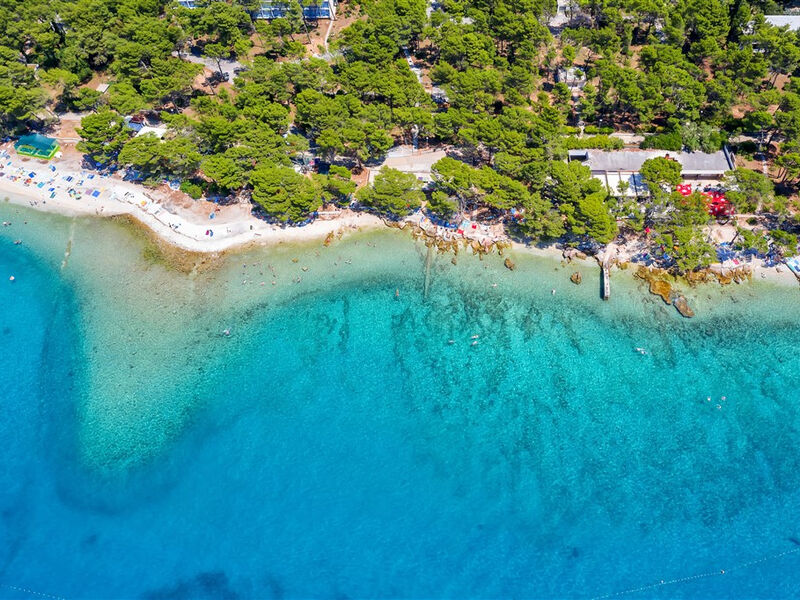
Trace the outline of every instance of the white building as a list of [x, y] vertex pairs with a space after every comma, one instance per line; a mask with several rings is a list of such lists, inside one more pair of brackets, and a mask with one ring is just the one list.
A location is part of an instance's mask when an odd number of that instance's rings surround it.
[[566, 84], [569, 89], [573, 91], [580, 90], [584, 88], [587, 82], [585, 74], [580, 68], [574, 67], [566, 68], [558, 68], [555, 74], [556, 83], [557, 82]]
[[569, 161], [577, 160], [589, 167], [594, 177], [600, 180], [611, 194], [620, 196], [620, 181], [627, 185], [625, 192], [627, 196], [639, 196], [647, 193], [647, 187], [639, 174], [642, 164], [649, 159], [659, 157], [669, 158], [681, 164], [684, 182], [693, 183], [696, 188], [719, 184], [725, 172], [735, 168], [733, 156], [725, 149], [714, 153], [692, 152], [674, 152], [659, 150], [634, 150], [613, 151], [591, 150], [573, 150], [569, 152]]
[[765, 15], [766, 22], [774, 26], [779, 27], [788, 26], [791, 31], [800, 31], [800, 15]]
[[[335, 20], [336, 12], [336, 8], [338, 4], [338, 0], [307, 0], [300, 3], [302, 7], [305, 18], [310, 20], [325, 19]], [[259, 9], [252, 13], [253, 18], [271, 19], [283, 17], [292, 2], [298, 0], [262, 0]], [[185, 8], [193, 9], [203, 5], [201, 0], [177, 0], [179, 5]]]

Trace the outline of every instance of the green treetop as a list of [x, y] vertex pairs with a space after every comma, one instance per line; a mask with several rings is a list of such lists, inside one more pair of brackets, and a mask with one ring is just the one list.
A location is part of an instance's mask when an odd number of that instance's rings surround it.
[[406, 173], [383, 166], [372, 184], [357, 191], [356, 196], [360, 203], [381, 213], [396, 217], [402, 216], [419, 208], [424, 197], [421, 188], [421, 184], [413, 174]]
[[666, 186], [667, 191], [674, 189], [682, 180], [681, 175], [682, 169], [680, 164], [675, 160], [662, 157], [657, 157], [645, 160], [640, 169], [640, 174], [653, 195], [657, 195], [663, 191]]
[[303, 176], [290, 167], [276, 166], [265, 166], [257, 169], [250, 174], [250, 180], [252, 187], [252, 199], [269, 215], [283, 222], [299, 222], [308, 217], [310, 213], [319, 209], [322, 203], [322, 194], [317, 184], [311, 179]]
[[119, 114], [107, 110], [88, 115], [81, 119], [81, 128], [76, 130], [83, 140], [76, 145], [78, 150], [87, 154], [100, 163], [106, 163], [115, 158], [132, 132], [125, 124], [123, 119]]

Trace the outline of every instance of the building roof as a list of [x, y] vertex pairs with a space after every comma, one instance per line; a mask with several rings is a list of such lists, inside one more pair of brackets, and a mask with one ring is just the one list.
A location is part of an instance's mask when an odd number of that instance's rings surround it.
[[59, 150], [59, 146], [56, 140], [39, 134], [26, 135], [21, 136], [14, 146], [17, 153], [22, 155], [36, 158], [50, 160]]
[[734, 168], [732, 162], [725, 151], [719, 151], [714, 153], [690, 152], [673, 152], [657, 150], [628, 150], [610, 151], [590, 150], [585, 152], [588, 156], [584, 163], [594, 172], [638, 172], [646, 160], [657, 157], [667, 157], [677, 160], [682, 166], [683, 175], [700, 174], [721, 174]]
[[150, 134], [156, 135], [155, 136], [160, 139], [165, 135], [167, 131], [167, 127], [163, 126], [154, 126], [144, 125], [137, 131], [136, 136], [140, 136]]
[[795, 31], [800, 30], [800, 15], [765, 15], [766, 22], [777, 27], [789, 26], [790, 30]]
[[21, 136], [16, 144], [18, 146], [29, 146], [40, 151], [49, 151], [57, 145], [57, 141], [55, 139], [44, 136], [40, 134], [30, 134]]

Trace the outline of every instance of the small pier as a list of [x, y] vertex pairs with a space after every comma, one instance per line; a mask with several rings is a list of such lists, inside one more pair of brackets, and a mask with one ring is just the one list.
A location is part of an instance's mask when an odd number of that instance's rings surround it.
[[610, 275], [609, 266], [608, 262], [602, 262], [602, 277], [601, 275], [602, 283], [602, 299], [607, 301], [610, 297]]

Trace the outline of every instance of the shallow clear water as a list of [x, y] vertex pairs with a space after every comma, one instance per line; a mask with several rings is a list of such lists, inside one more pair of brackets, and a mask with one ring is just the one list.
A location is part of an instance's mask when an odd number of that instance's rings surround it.
[[63, 598], [376, 597], [594, 597], [631, 591], [622, 598], [771, 598], [800, 596], [800, 453], [800, 359], [800, 291], [759, 285], [686, 290], [699, 317], [687, 321], [624, 274], [615, 275], [610, 303], [600, 302], [598, 272], [585, 268], [581, 287], [567, 280], [574, 268], [517, 254], [513, 273], [497, 258], [435, 256], [425, 298], [425, 249], [400, 233], [360, 234], [324, 247], [262, 249], [228, 257], [218, 268], [179, 273], [153, 261], [141, 239], [115, 223], [57, 218], [0, 205], [0, 219], [14, 222], [0, 231], [0, 438], [6, 441], [0, 460], [0, 597], [31, 598], [34, 592]]

